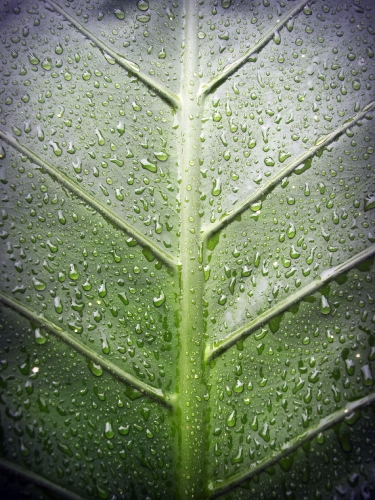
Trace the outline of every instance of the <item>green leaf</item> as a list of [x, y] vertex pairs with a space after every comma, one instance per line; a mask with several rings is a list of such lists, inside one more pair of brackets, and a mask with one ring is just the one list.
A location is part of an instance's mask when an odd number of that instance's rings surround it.
[[132, 0], [5, 2], [1, 3], [0, 171], [1, 189], [0, 452], [1, 490], [7, 498], [184, 498], [271, 499], [370, 498], [374, 497], [375, 415], [375, 317], [374, 258], [375, 254], [374, 85], [375, 16], [373, 2], [245, 0], [193, 1]]

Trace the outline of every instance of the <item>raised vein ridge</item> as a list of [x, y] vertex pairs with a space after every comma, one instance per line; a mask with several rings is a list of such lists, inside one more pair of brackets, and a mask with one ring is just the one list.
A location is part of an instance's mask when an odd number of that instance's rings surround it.
[[300, 302], [303, 298], [314, 293], [328, 282], [334, 279], [341, 274], [348, 271], [363, 261], [375, 255], [375, 244], [374, 244], [346, 261], [338, 265], [324, 271], [313, 281], [296, 292], [287, 297], [274, 306], [267, 310], [256, 318], [231, 334], [223, 340], [217, 343], [212, 347], [207, 347], [205, 359], [208, 363], [212, 361], [217, 357], [223, 353], [237, 342], [245, 338], [293, 305]]
[[119, 54], [112, 49], [88, 30], [78, 21], [61, 7], [53, 0], [48, 0], [46, 3], [50, 4], [57, 12], [63, 16], [79, 30], [83, 34], [94, 43], [103, 51], [110, 56], [122, 67], [131, 73], [135, 75], [149, 87], [159, 94], [159, 96], [169, 104], [172, 108], [177, 109], [180, 107], [180, 101], [179, 97], [141, 71], [138, 65]]
[[251, 56], [261, 50], [272, 38], [275, 32], [283, 27], [288, 21], [292, 17], [301, 11], [310, 0], [304, 0], [301, 2], [288, 12], [271, 27], [267, 32], [254, 46], [250, 48], [241, 56], [231, 64], [225, 67], [223, 71], [214, 76], [208, 83], [202, 85], [198, 93], [198, 100], [207, 95], [241, 67], [241, 66], [245, 64]]
[[11, 308], [23, 316], [39, 325], [66, 343], [86, 358], [100, 365], [106, 371], [124, 383], [138, 390], [143, 394], [170, 408], [171, 404], [161, 390], [153, 387], [141, 381], [129, 373], [123, 370], [110, 361], [104, 358], [77, 340], [71, 335], [63, 329], [44, 317], [37, 314], [17, 300], [0, 291], [0, 302]]
[[328, 430], [338, 423], [349, 417], [354, 413], [362, 409], [375, 403], [375, 392], [370, 394], [356, 401], [347, 403], [343, 408], [320, 420], [318, 424], [308, 429], [303, 433], [297, 436], [283, 445], [280, 450], [278, 450], [266, 458], [251, 465], [248, 470], [234, 475], [223, 482], [209, 483], [209, 488], [211, 498], [217, 498], [230, 490], [249, 480], [256, 475], [267, 469], [278, 462], [283, 458], [295, 451], [305, 443], [313, 438], [320, 433]]
[[265, 183], [258, 188], [229, 212], [223, 215], [221, 219], [203, 229], [206, 241], [227, 225], [252, 204], [263, 197], [277, 185], [281, 182], [284, 177], [290, 174], [300, 165], [315, 155], [318, 151], [327, 146], [348, 129], [364, 118], [369, 111], [373, 111], [375, 106], [375, 101], [372, 101], [359, 112], [346, 121], [332, 132], [319, 140], [317, 144], [313, 146], [282, 168], [272, 177]]
[[156, 244], [149, 238], [145, 236], [136, 229], [119, 217], [113, 212], [100, 203], [97, 199], [87, 193], [64, 174], [41, 158], [7, 132], [0, 130], [0, 137], [13, 147], [31, 159], [36, 164], [43, 168], [51, 176], [75, 195], [87, 203], [119, 229], [124, 231], [134, 238], [142, 246], [150, 249], [153, 254], [168, 266], [174, 269], [176, 267], [176, 263], [173, 257]]
[[82, 497], [62, 487], [38, 474], [27, 469], [2, 458], [0, 458], [0, 468], [7, 473], [11, 472], [10, 473], [23, 479], [26, 479], [40, 487], [52, 493], [58, 497], [63, 499], [70, 500], [84, 500]]

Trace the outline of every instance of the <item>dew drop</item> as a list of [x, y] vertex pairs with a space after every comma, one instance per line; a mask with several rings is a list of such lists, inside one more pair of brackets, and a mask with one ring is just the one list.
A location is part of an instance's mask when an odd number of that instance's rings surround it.
[[40, 330], [40, 328], [36, 328], [34, 332], [35, 338], [36, 343], [40, 345], [46, 344], [45, 343], [47, 339], [43, 336]]
[[39, 291], [43, 291], [46, 287], [46, 283], [44, 281], [40, 280], [36, 279], [38, 278], [33, 278], [33, 280], [34, 288]]
[[160, 151], [158, 152], [154, 152], [155, 157], [159, 160], [162, 161], [166, 161], [169, 157], [169, 155], [164, 151]]
[[375, 208], [375, 194], [370, 194], [372, 195], [366, 195], [364, 199], [364, 211], [367, 211], [371, 209]]
[[69, 278], [72, 280], [77, 280], [79, 278], [79, 274], [77, 269], [75, 265], [76, 264], [71, 263], [68, 275], [69, 273]]
[[142, 168], [143, 168], [153, 173], [155, 173], [157, 172], [157, 168], [156, 164], [152, 163], [146, 159], [145, 159], [140, 160], [140, 161]]
[[40, 61], [38, 57], [33, 53], [29, 53], [28, 55], [28, 59], [30, 63], [30, 64], [34, 65], [38, 65]]
[[226, 423], [228, 427], [234, 427], [236, 424], [237, 417], [236, 412], [236, 410], [234, 410], [227, 416]]
[[220, 178], [216, 178], [213, 183], [213, 187], [211, 193], [213, 196], [217, 196], [221, 194], [221, 180]]
[[125, 14], [122, 10], [117, 8], [117, 9], [114, 10], [114, 13], [117, 18], [121, 20], [123, 20], [125, 18]]
[[330, 305], [327, 299], [323, 294], [321, 297], [320, 305], [320, 309], [322, 313], [322, 314], [326, 315], [330, 313], [331, 309]]
[[88, 360], [88, 365], [90, 369], [90, 370], [93, 374], [94, 375], [98, 377], [102, 375], [103, 373], [102, 367], [98, 364], [90, 360], [89, 362]]
[[141, 11], [145, 11], [149, 8], [149, 4], [148, 0], [138, 0], [137, 2], [137, 6]]
[[62, 153], [62, 150], [58, 142], [52, 141], [52, 140], [48, 142], [53, 149], [54, 154], [59, 157]]
[[155, 297], [153, 298], [153, 302], [155, 307], [159, 307], [164, 303], [166, 299], [164, 294], [162, 290], [159, 296], [160, 297]]

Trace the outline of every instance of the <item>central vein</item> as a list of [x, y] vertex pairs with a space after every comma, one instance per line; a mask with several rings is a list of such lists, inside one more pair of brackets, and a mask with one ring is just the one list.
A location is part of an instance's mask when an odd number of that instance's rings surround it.
[[197, 103], [197, 95], [199, 84], [197, 76], [198, 50], [197, 28], [198, 24], [197, 11], [194, 2], [186, 0], [184, 13], [185, 33], [183, 63], [183, 72], [181, 80], [181, 110], [179, 116], [179, 158], [180, 212], [181, 228], [179, 246], [180, 278], [180, 310], [182, 314], [179, 320], [179, 348], [177, 385], [178, 391], [176, 414], [176, 422], [178, 437], [178, 490], [177, 494], [179, 498], [202, 498], [202, 493], [206, 488], [205, 480], [206, 454], [205, 432], [206, 400], [207, 387], [204, 382], [204, 365], [203, 356], [204, 350], [203, 325], [203, 279], [201, 257], [202, 236], [199, 212], [200, 206], [200, 171], [199, 158], [202, 108]]

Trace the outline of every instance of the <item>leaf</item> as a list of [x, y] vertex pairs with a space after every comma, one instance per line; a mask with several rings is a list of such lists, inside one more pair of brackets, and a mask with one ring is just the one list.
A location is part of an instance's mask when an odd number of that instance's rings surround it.
[[0, 11], [2, 33], [0, 157], [1, 208], [0, 455], [1, 484], [7, 498], [224, 498], [372, 498], [374, 494], [375, 392], [374, 183], [374, 8], [371, 3], [226, 0], [207, 2], [140, 0], [22, 2], [3, 2]]

